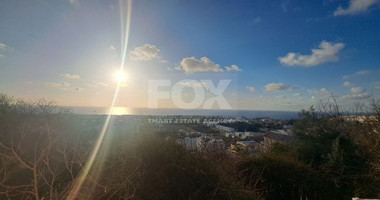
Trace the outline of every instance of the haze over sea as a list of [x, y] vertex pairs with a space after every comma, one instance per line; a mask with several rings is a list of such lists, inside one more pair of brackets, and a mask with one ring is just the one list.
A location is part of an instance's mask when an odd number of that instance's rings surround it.
[[[276, 111], [254, 110], [231, 110], [209, 109], [193, 109], [187, 110], [183, 109], [163, 108], [158, 109], [138, 108], [118, 107], [114, 107], [111, 112], [114, 115], [154, 115], [158, 116], [175, 115], [185, 115], [210, 116], [233, 117], [256, 118], [263, 118], [265, 117], [273, 119], [281, 119], [285, 120], [292, 119], [298, 119], [298, 111]], [[109, 113], [109, 108], [105, 107], [81, 107], [70, 107], [73, 113], [77, 114], [96, 115], [104, 115]]]

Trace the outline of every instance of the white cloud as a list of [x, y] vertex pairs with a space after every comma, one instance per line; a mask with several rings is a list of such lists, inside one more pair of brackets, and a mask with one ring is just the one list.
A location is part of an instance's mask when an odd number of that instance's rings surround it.
[[341, 98], [346, 99], [357, 99], [355, 100], [360, 99], [364, 99], [369, 97], [370, 96], [367, 92], [363, 92], [363, 93], [354, 94], [350, 95], [346, 95]]
[[351, 75], [346, 75], [341, 78], [344, 80], [346, 80], [353, 77], [357, 76], [361, 76], [369, 74], [373, 71], [371, 70], [360, 70], [362, 71], [358, 71]]
[[65, 78], [68, 79], [80, 79], [80, 76], [76, 74], [71, 74], [65, 73], [67, 74], [61, 74], [60, 76]]
[[355, 73], [357, 75], [365, 75], [370, 73], [372, 71], [370, 70], [362, 70]]
[[362, 92], [364, 93], [354, 94], [353, 93], [352, 98], [356, 99], [360, 99], [367, 98], [370, 96], [367, 92]]
[[252, 22], [252, 23], [256, 24], [260, 22], [261, 22], [261, 17], [257, 17], [253, 19]]
[[77, 87], [70, 87], [71, 85], [69, 83], [65, 82], [46, 82], [45, 81], [44, 86], [47, 87], [59, 88], [65, 91], [68, 91], [79, 92], [83, 91], [83, 88]]
[[199, 60], [194, 57], [190, 57], [188, 58], [184, 58], [181, 62], [181, 68], [176, 68], [177, 70], [179, 69], [183, 70], [187, 73], [202, 72], [210, 72], [208, 71], [217, 72], [223, 72], [223, 69], [221, 69], [219, 64], [215, 64], [213, 61], [206, 57], [203, 57]]
[[282, 84], [284, 83], [270, 83], [265, 86], [266, 91], [273, 92], [281, 91], [285, 91], [297, 89], [298, 88], [293, 86]]
[[85, 84], [89, 87], [91, 87], [96, 88], [101, 86], [102, 87], [108, 87], [108, 84], [103, 82], [93, 81], [89, 82], [91, 83]]
[[0, 42], [0, 50], [1, 50], [5, 49], [6, 45], [5, 44]]
[[250, 91], [250, 92], [254, 92], [255, 90], [255, 88], [251, 86], [246, 86], [246, 89]]
[[293, 94], [293, 96], [297, 97], [302, 96], [302, 93], [297, 93]]
[[287, 12], [287, 7], [286, 7], [289, 2], [289, 0], [284, 1], [281, 5], [281, 9], [282, 7], [283, 12]]
[[78, 6], [80, 2], [78, 1], [80, 0], [69, 0], [69, 3], [74, 6]]
[[328, 94], [331, 92], [325, 88], [321, 88], [320, 90], [308, 90], [307, 89], [308, 93], [313, 94], [318, 94], [323, 95], [324, 94]]
[[201, 88], [206, 88], [210, 87], [209, 84], [208, 84], [205, 82], [201, 82], [195, 81], [197, 82], [187, 81], [182, 81], [179, 83], [185, 87]]
[[312, 54], [310, 55], [302, 55], [298, 53], [294, 53], [292, 52], [288, 53], [285, 57], [280, 57], [278, 58], [281, 63], [285, 65], [292, 66], [298, 66], [309, 67], [321, 64], [327, 62], [334, 62], [339, 60], [338, 56], [336, 55], [338, 54], [340, 50], [344, 48], [344, 44], [342, 43], [337, 43], [333, 44], [325, 41], [322, 41], [319, 46], [319, 49], [312, 49]]
[[351, 93], [354, 94], [358, 94], [366, 92], [365, 91], [363, 88], [359, 87], [354, 87], [356, 88], [351, 88]]
[[334, 12], [334, 16], [347, 15], [353, 15], [365, 12], [369, 9], [368, 8], [375, 4], [379, 2], [379, 0], [350, 0], [349, 7], [345, 9], [341, 7], [338, 7], [336, 11]]
[[342, 96], [342, 99], [351, 100], [358, 100], [368, 98], [370, 95], [365, 91], [366, 90], [360, 87], [355, 87], [350, 89], [351, 93], [352, 94], [348, 95]]
[[[5, 49], [7, 45], [5, 45], [5, 44], [0, 42], [0, 50], [5, 50]], [[0, 58], [2, 57], [6, 57], [4, 55], [0, 54]]]
[[375, 91], [376, 90], [380, 90], [380, 81], [377, 81], [373, 83]]
[[116, 48], [112, 45], [110, 45], [109, 49], [112, 51], [116, 50]]
[[69, 83], [65, 82], [45, 82], [44, 85], [46, 87], [58, 87], [62, 88], [65, 87], [69, 87], [70, 85]]
[[79, 92], [83, 91], [84, 89], [79, 87], [76, 87], [72, 88], [61, 88], [66, 91]]
[[226, 66], [225, 69], [226, 67], [226, 71], [242, 71], [242, 69], [241, 69], [236, 65], [231, 65], [231, 67]]
[[142, 61], [147, 61], [152, 60], [158, 58], [158, 54], [160, 51], [156, 46], [148, 44], [144, 44], [143, 46], [137, 47], [134, 50], [130, 51], [130, 58], [131, 60]]
[[343, 86], [346, 87], [351, 87], [355, 85], [347, 81], [343, 83]]

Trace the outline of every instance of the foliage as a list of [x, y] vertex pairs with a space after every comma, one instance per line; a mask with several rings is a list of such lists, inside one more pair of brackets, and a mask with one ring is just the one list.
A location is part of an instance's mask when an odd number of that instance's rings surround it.
[[334, 185], [328, 180], [306, 165], [292, 158], [269, 154], [256, 157], [250, 160], [245, 161], [239, 166], [239, 170], [241, 173], [241, 178], [251, 189], [259, 192], [266, 199], [334, 199], [335, 195]]
[[[360, 118], [347, 118], [347, 113], [342, 113], [336, 104], [322, 104], [317, 108], [300, 111], [300, 120], [294, 122], [293, 134], [296, 140], [288, 144], [276, 144], [267, 152], [253, 157], [232, 155], [223, 153], [217, 156], [213, 154], [190, 152], [167, 138], [176, 135], [177, 127], [150, 128], [137, 120], [121, 120], [116, 117], [111, 117], [111, 126], [106, 129], [106, 136], [100, 145], [100, 151], [87, 175], [79, 193], [78, 199], [345, 199], [357, 196], [368, 198], [380, 198], [380, 115], [379, 102], [373, 99], [371, 112]], [[68, 110], [57, 106], [52, 101], [42, 100], [27, 102], [0, 94], [0, 199], [65, 199], [83, 172], [91, 152], [103, 127], [105, 116], [88, 116], [71, 114]]]

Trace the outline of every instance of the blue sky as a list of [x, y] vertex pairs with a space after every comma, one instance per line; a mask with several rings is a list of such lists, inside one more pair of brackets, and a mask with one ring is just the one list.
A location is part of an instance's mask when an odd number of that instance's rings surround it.
[[[376, 0], [334, 0], [312, 1], [281, 0], [277, 1], [251, 0], [247, 1], [217, 0], [198, 1], [172, 0], [161, 1], [145, 0], [132, 1], [130, 30], [125, 73], [126, 78], [121, 88], [117, 105], [129, 107], [147, 107], [149, 96], [148, 81], [154, 79], [171, 80], [172, 84], [183, 79], [201, 80], [210, 79], [216, 84], [222, 79], [232, 79], [231, 86], [224, 91], [223, 95], [234, 109], [279, 110], [300, 110], [329, 97], [331, 92], [335, 95], [339, 103], [348, 108], [358, 101], [365, 101], [369, 95], [380, 96], [380, 2]], [[126, 1], [122, 7], [117, 1], [63, 0], [52, 1], [42, 0], [35, 1], [0, 0], [0, 92], [24, 99], [52, 98], [60, 105], [79, 106], [109, 106], [116, 87], [115, 74], [119, 68], [122, 55], [121, 50], [121, 19], [126, 22]], [[161, 101], [160, 107], [175, 107], [169, 99]], [[188, 95], [191, 100], [193, 94], [190, 90]], [[124, 14], [120, 18], [120, 6]]]

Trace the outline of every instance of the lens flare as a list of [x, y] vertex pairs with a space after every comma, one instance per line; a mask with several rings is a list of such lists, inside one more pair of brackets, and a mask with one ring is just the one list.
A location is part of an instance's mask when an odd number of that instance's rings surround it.
[[[111, 105], [106, 119], [100, 134], [97, 140], [89, 158], [81, 172], [81, 173], [75, 182], [66, 199], [70, 200], [78, 198], [78, 196], [84, 183], [88, 179], [90, 170], [91, 170], [95, 173], [90, 178], [96, 178], [101, 172], [102, 166], [98, 166], [94, 170], [93, 164], [102, 146], [102, 155], [106, 155], [107, 148], [109, 140], [104, 141], [104, 139], [109, 130], [109, 127], [111, 119], [115, 106], [120, 87], [123, 85], [122, 78], [119, 76], [122, 76], [124, 69], [127, 50], [130, 27], [130, 23], [132, 6], [132, 0], [127, 0], [127, 13], [124, 14], [124, 9], [123, 0], [119, 0], [120, 11], [121, 23], [121, 60], [120, 67], [118, 73], [118, 77], [117, 84]], [[124, 25], [124, 15], [126, 19], [126, 23]]]

